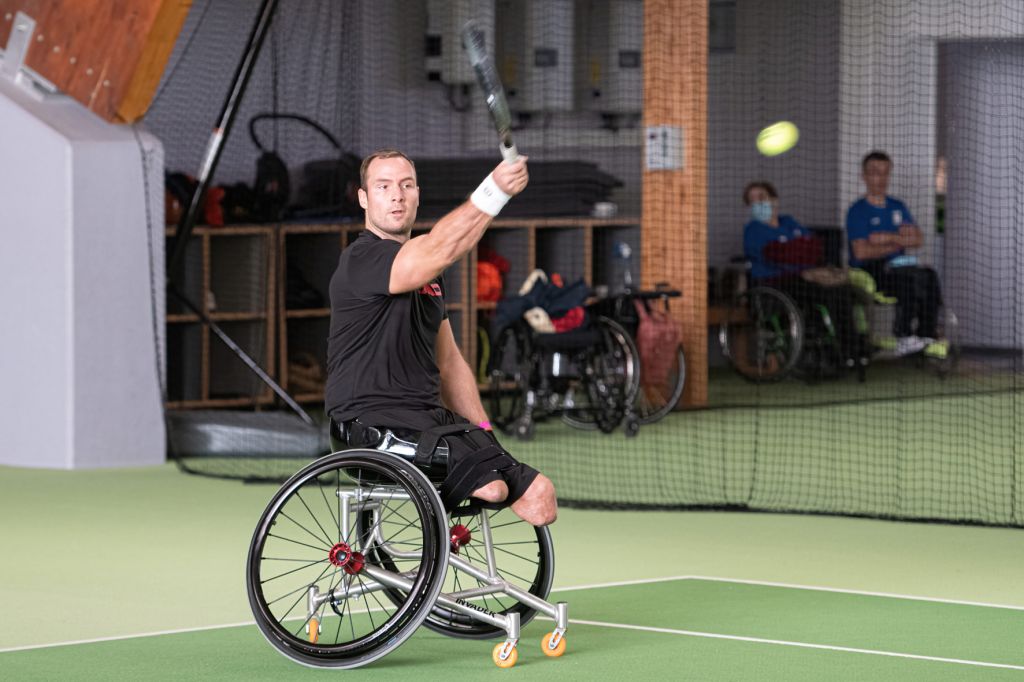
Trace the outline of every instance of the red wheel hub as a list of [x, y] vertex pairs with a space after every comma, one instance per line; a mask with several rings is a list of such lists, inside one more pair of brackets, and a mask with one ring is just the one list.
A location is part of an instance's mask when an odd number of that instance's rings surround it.
[[450, 535], [451, 552], [458, 554], [461, 547], [467, 545], [471, 540], [471, 534], [468, 528], [460, 523], [451, 528]]
[[352, 551], [349, 545], [339, 542], [332, 547], [329, 552], [329, 561], [334, 565], [342, 569], [347, 573], [351, 575], [359, 573], [362, 569], [365, 563], [364, 557], [361, 553]]

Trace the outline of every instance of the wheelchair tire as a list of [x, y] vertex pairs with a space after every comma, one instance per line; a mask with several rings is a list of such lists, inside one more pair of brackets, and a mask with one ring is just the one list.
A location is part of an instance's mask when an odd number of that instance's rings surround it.
[[[259, 630], [275, 649], [292, 660], [311, 667], [354, 668], [381, 658], [404, 642], [428, 616], [445, 579], [449, 551], [446, 515], [435, 488], [423, 473], [396, 455], [369, 450], [351, 450], [322, 457], [296, 473], [273, 496], [256, 527], [247, 556], [247, 594]], [[375, 596], [386, 588], [369, 574], [384, 570], [369, 558], [379, 552], [381, 540], [407, 554], [391, 563], [411, 581], [408, 591], [388, 588], [400, 597], [394, 602]], [[356, 513], [349, 513], [343, 531], [342, 494], [374, 496], [351, 502]], [[313, 587], [321, 595], [332, 595], [310, 614], [308, 604]], [[314, 638], [305, 631], [312, 618], [319, 621], [320, 635]], [[374, 519], [372, 527], [365, 525], [368, 518]], [[343, 586], [347, 594], [335, 592]]]
[[508, 435], [514, 433], [517, 423], [525, 412], [525, 402], [528, 391], [531, 367], [529, 335], [515, 325], [502, 329], [491, 346], [490, 355], [491, 368], [489, 374], [489, 412], [492, 425]]
[[674, 360], [664, 381], [657, 384], [644, 385], [642, 370], [640, 377], [640, 386], [637, 393], [635, 404], [635, 410], [640, 425], [646, 425], [659, 421], [675, 408], [681, 397], [684, 389], [686, 376], [686, 364], [683, 346], [681, 344], [677, 346]]
[[800, 357], [803, 342], [804, 328], [803, 319], [795, 303], [784, 292], [768, 287], [756, 287], [738, 295], [728, 310], [720, 329], [719, 338], [723, 354], [728, 358], [734, 370], [744, 378], [755, 383], [779, 381], [787, 376]]
[[639, 353], [630, 335], [621, 325], [607, 317], [599, 316], [595, 322], [602, 332], [602, 346], [585, 369], [582, 383], [585, 389], [585, 404], [563, 413], [562, 420], [572, 427], [583, 430], [600, 430], [604, 433], [611, 433], [633, 409], [640, 386]]
[[[470, 517], [453, 517], [452, 523], [461, 523], [467, 527], [472, 539], [458, 550], [460, 557], [486, 572], [487, 568], [486, 555], [480, 531], [479, 514], [488, 514], [498, 574], [540, 599], [547, 600], [554, 576], [554, 552], [550, 532], [547, 527], [535, 527], [521, 520], [508, 508], [500, 510], [482, 510]], [[505, 630], [442, 607], [434, 606], [424, 623], [431, 630], [452, 637], [470, 639], [487, 639], [506, 636]], [[537, 610], [503, 594], [492, 594], [474, 601], [478, 605], [498, 614], [519, 613], [521, 628], [536, 616]], [[450, 564], [443, 591], [447, 593], [481, 586], [485, 583]]]

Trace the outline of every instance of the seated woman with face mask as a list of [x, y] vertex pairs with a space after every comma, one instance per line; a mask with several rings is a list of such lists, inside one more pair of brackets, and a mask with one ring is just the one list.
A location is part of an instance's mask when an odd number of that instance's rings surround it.
[[778, 193], [770, 182], [757, 181], [749, 183], [743, 193], [744, 203], [750, 207], [750, 220], [744, 227], [744, 254], [750, 265], [750, 273], [753, 286], [768, 286], [781, 290], [791, 298], [802, 311], [805, 321], [821, 315], [816, 306], [826, 306], [835, 329], [842, 359], [848, 366], [861, 361], [866, 354], [864, 335], [857, 332], [853, 314], [857, 293], [849, 284], [836, 282], [825, 286], [819, 277], [813, 277], [824, 263], [824, 246], [823, 241], [789, 215], [780, 215], [778, 211]]

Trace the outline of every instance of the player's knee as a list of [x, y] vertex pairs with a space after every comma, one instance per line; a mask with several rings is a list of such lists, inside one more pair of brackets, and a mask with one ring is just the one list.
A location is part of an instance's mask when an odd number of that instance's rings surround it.
[[496, 503], [504, 501], [508, 496], [509, 491], [507, 485], [504, 481], [497, 480], [489, 483], [479, 488], [471, 494], [472, 496], [485, 502]]

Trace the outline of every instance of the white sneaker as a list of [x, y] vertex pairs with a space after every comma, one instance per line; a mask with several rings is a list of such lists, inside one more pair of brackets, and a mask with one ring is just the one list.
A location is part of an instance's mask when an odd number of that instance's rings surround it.
[[911, 335], [912, 336], [898, 337], [895, 352], [895, 356], [903, 356], [913, 354], [922, 351], [925, 347], [929, 345], [930, 340]]

